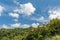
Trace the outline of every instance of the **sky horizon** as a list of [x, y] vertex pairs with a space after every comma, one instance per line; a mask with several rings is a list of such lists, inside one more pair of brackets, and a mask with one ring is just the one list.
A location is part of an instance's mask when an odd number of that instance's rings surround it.
[[60, 19], [60, 0], [0, 0], [0, 28], [27, 28], [31, 26], [36, 28], [37, 26], [46, 22], [48, 22], [53, 19], [57, 18]]

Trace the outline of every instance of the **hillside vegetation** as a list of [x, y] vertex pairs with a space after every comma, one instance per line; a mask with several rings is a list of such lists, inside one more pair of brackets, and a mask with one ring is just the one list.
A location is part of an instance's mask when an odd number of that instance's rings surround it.
[[48, 23], [42, 26], [43, 27], [38, 26], [37, 28], [29, 27], [31, 28], [21, 28], [9, 29], [0, 29], [0, 40], [60, 40], [60, 35], [59, 37], [60, 33], [60, 19], [54, 19], [52, 20]]

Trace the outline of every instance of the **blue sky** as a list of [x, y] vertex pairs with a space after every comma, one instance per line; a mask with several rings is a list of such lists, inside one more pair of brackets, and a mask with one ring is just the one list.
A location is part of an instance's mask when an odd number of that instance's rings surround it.
[[26, 28], [30, 26], [36, 27], [40, 24], [43, 23], [48, 22], [52, 19], [56, 18], [60, 18], [60, 0], [0, 0], [0, 28], [18, 28], [16, 27], [22, 28]]

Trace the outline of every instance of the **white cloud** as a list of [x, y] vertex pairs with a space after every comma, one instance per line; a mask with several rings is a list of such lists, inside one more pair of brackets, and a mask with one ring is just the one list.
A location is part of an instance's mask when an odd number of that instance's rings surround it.
[[27, 24], [15, 23], [16, 24], [11, 24], [11, 27], [14, 28], [29, 28], [31, 26], [35, 28], [37, 28], [39, 24], [40, 23], [36, 23], [30, 24], [32, 25]]
[[33, 23], [31, 26], [35, 28], [37, 28], [39, 25], [39, 23]]
[[18, 22], [18, 19], [13, 19], [14, 22]]
[[55, 19], [56, 18], [60, 19], [60, 8], [55, 8], [51, 9], [47, 12], [50, 13], [49, 16], [50, 19]]
[[16, 14], [17, 12], [20, 13], [20, 9], [18, 7], [17, 9], [13, 10]]
[[43, 16], [39, 18], [30, 18], [33, 20], [38, 20], [36, 21], [44, 20], [44, 17]]
[[18, 28], [19, 28], [21, 24], [19, 23], [14, 23], [16, 24], [11, 24], [11, 27]]
[[18, 4], [20, 3], [15, 0], [12, 1], [17, 5], [20, 5]]
[[19, 14], [17, 13], [9, 13], [9, 16], [16, 18], [19, 18]]
[[32, 4], [33, 3], [28, 3], [24, 4], [20, 4], [20, 8], [17, 9], [13, 11], [15, 12], [19, 12], [17, 13], [23, 14], [28, 16], [34, 14], [34, 13], [36, 9]]
[[21, 24], [21, 28], [29, 28], [31, 26], [27, 24], [23, 24], [22, 26]]
[[38, 18], [33, 18], [32, 16], [31, 20], [35, 20], [39, 22], [43, 22], [43, 23], [48, 21], [42, 16]]
[[0, 17], [4, 9], [4, 7], [0, 5]]
[[0, 28], [3, 28], [8, 29], [8, 26], [5, 24], [3, 24]]
[[27, 28], [31, 26], [27, 24], [15, 23], [16, 24], [11, 24], [11, 27], [14, 28]]
[[15, 24], [10, 24], [9, 26], [5, 24], [3, 24], [0, 28], [1, 29], [2, 28], [9, 29], [20, 28], [29, 28], [31, 26], [35, 28], [37, 28], [39, 25], [39, 23], [34, 23], [30, 25], [29, 24], [25, 24], [17, 23], [13, 23]]

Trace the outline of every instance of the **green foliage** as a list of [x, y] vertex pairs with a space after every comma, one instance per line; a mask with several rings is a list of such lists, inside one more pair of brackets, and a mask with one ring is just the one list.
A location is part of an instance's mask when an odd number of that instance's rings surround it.
[[46, 25], [46, 26], [48, 30], [48, 33], [49, 31], [51, 35], [60, 34], [60, 19], [54, 19], [50, 21], [51, 22]]
[[26, 28], [21, 28], [9, 29], [0, 29], [0, 40], [46, 40], [46, 38], [51, 37], [56, 35], [60, 35], [60, 19], [55, 19], [51, 20], [48, 24], [46, 24], [40, 27], [38, 25], [38, 28], [32, 28], [34, 27]]
[[[27, 40], [31, 39], [32, 40], [43, 40], [47, 37], [50, 37], [56, 35], [60, 35], [60, 19], [54, 19], [52, 20], [47, 24], [42, 27], [35, 28], [37, 29], [33, 31], [31, 35], [30, 33], [27, 37]], [[31, 36], [32, 38], [33, 39], [30, 38]]]

